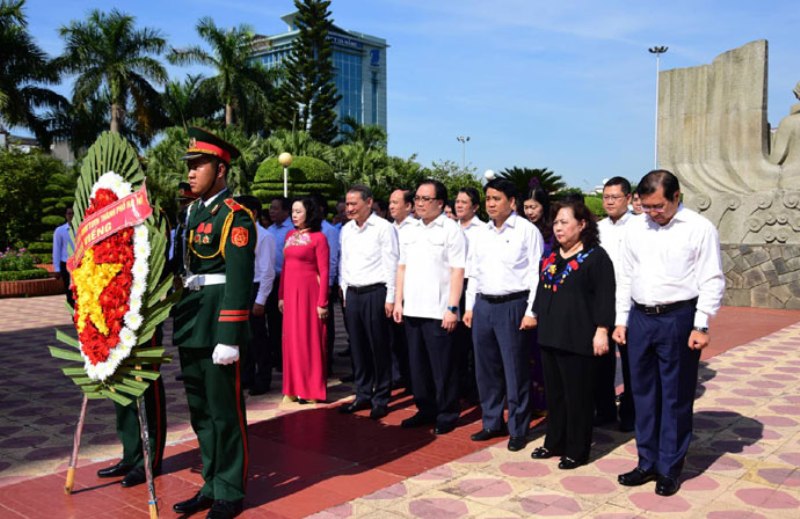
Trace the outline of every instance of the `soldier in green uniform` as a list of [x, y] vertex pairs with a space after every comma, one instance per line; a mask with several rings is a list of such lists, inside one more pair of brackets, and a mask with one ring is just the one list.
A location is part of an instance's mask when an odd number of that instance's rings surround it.
[[193, 429], [197, 434], [202, 458], [204, 485], [194, 497], [174, 505], [175, 512], [187, 514], [211, 508], [207, 518], [220, 519], [235, 517], [241, 511], [248, 466], [248, 455], [245, 405], [242, 392], [239, 359], [249, 338], [249, 313], [254, 272], [255, 226], [251, 214], [232, 199], [226, 182], [231, 160], [240, 154], [235, 147], [202, 128], [189, 128], [191, 142], [184, 159], [188, 161], [188, 179], [192, 193], [199, 199], [189, 206], [177, 253], [183, 258], [182, 277], [184, 288], [182, 297], [174, 310], [174, 343], [178, 348]]
[[[97, 476], [101, 478], [109, 478], [125, 476], [120, 483], [124, 487], [132, 487], [146, 482], [144, 466], [144, 459], [137, 408], [135, 403], [125, 406], [114, 403], [116, 415], [116, 430], [123, 447], [123, 457], [116, 465], [98, 470]], [[160, 474], [166, 438], [166, 417], [165, 392], [162, 377], [150, 384], [144, 395], [145, 408], [147, 417], [152, 469], [155, 476]], [[159, 325], [152, 340], [151, 346], [161, 345], [162, 335], [161, 328]]]

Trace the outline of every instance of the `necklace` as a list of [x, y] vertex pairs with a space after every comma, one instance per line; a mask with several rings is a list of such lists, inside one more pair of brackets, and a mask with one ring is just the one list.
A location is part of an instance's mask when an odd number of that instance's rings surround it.
[[552, 252], [549, 257], [542, 261], [541, 272], [541, 279], [546, 290], [558, 291], [558, 287], [563, 284], [567, 277], [574, 271], [578, 270], [580, 266], [591, 253], [595, 249], [593, 248], [587, 251], [581, 252], [566, 264], [565, 268], [560, 272], [558, 272], [556, 263], [557, 257], [557, 252]]

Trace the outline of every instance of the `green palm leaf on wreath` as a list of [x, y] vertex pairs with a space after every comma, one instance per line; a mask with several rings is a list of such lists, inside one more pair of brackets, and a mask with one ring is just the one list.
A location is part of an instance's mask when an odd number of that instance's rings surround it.
[[[160, 364], [171, 361], [162, 345], [151, 347], [151, 340], [158, 326], [168, 317], [170, 309], [181, 294], [177, 291], [169, 294], [173, 278], [165, 271], [167, 239], [167, 223], [156, 202], [151, 199], [150, 203], [153, 208], [153, 215], [144, 222], [148, 230], [151, 253], [148, 260], [149, 268], [146, 291], [143, 296], [141, 313], [143, 321], [138, 331], [137, 345], [132, 348], [129, 357], [121, 362], [112, 376], [101, 382], [90, 379], [85, 370], [78, 340], [62, 331], [56, 331], [56, 339], [67, 348], [50, 346], [51, 356], [69, 362], [60, 369], [91, 399], [108, 398], [122, 405], [128, 405], [143, 394], [151, 382], [158, 379]], [[75, 195], [73, 228], [77, 228], [89, 206], [92, 187], [105, 172], [114, 171], [131, 184], [133, 191], [138, 190], [145, 178], [135, 149], [119, 134], [104, 132], [90, 148], [82, 166]]]

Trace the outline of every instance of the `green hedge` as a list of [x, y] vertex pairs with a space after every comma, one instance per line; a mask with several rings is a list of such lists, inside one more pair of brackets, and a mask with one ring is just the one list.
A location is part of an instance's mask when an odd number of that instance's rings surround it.
[[64, 216], [50, 215], [49, 216], [45, 216], [41, 218], [41, 223], [49, 227], [57, 227], [61, 225], [65, 222]]
[[39, 268], [19, 271], [0, 271], [0, 281], [13, 281], [48, 278], [49, 274], [47, 270]]
[[586, 206], [598, 219], [603, 218], [607, 215], [603, 207], [601, 198], [594, 196], [584, 196], [584, 202]]
[[[288, 173], [288, 188], [290, 197], [296, 197], [306, 195], [312, 192], [319, 192], [332, 199], [336, 191], [336, 181], [333, 168], [323, 161], [312, 157], [299, 156], [294, 158]], [[275, 157], [263, 161], [257, 171], [252, 186], [253, 194], [267, 205], [273, 197], [283, 196], [283, 168]]]

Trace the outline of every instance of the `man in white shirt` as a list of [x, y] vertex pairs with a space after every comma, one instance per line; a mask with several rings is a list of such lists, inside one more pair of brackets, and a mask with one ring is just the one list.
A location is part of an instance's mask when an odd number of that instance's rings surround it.
[[349, 221], [342, 229], [341, 240], [340, 283], [345, 301], [345, 315], [352, 353], [356, 391], [355, 401], [339, 408], [340, 412], [347, 414], [371, 407], [370, 419], [379, 419], [387, 415], [391, 386], [391, 356], [389, 342], [389, 319], [392, 315], [395, 296], [395, 279], [398, 255], [397, 233], [388, 221], [372, 213], [373, 196], [369, 188], [362, 185], [353, 185], [346, 195], [346, 208]]
[[275, 264], [274, 262], [275, 274], [272, 290], [267, 299], [266, 312], [269, 334], [270, 357], [271, 365], [282, 372], [282, 313], [278, 308], [278, 295], [283, 263], [283, 252], [286, 236], [294, 227], [289, 216], [291, 205], [289, 199], [281, 196], [272, 199], [269, 208], [270, 219], [273, 223], [266, 229], [273, 237], [276, 247]]
[[259, 200], [253, 196], [238, 196], [234, 199], [249, 209], [253, 215], [257, 233], [257, 242], [255, 252], [254, 277], [252, 290], [253, 302], [250, 317], [251, 338], [242, 363], [242, 386], [250, 388], [249, 394], [255, 396], [267, 393], [271, 389], [272, 375], [272, 366], [270, 361], [265, 307], [267, 298], [272, 290], [275, 274], [275, 267], [276, 248], [273, 236], [259, 223], [262, 210], [262, 206]]
[[657, 479], [655, 493], [664, 496], [674, 495], [680, 488], [679, 477], [692, 435], [692, 416], [701, 350], [709, 345], [708, 321], [719, 309], [725, 286], [722, 270], [718, 232], [711, 222], [680, 204], [681, 193], [677, 177], [666, 170], [654, 170], [643, 177], [638, 186], [645, 217], [634, 217], [627, 227], [621, 246], [619, 284], [617, 292], [616, 326], [612, 338], [620, 344], [627, 344], [631, 375], [631, 387], [636, 408], [635, 425], [639, 465], [634, 470], [619, 476], [620, 485], [637, 486]]
[[405, 322], [412, 381], [411, 386], [418, 412], [400, 424], [405, 428], [434, 424], [434, 433], [438, 435], [452, 432], [459, 417], [458, 384], [455, 352], [452, 334], [458, 321], [458, 303], [462, 290], [465, 260], [465, 240], [459, 225], [442, 212], [448, 196], [446, 187], [438, 180], [425, 180], [418, 186], [414, 201], [419, 223], [408, 229], [409, 240], [401, 245], [397, 274], [397, 288], [393, 315], [396, 323]]
[[[604, 185], [602, 198], [607, 217], [598, 222], [601, 246], [608, 254], [615, 268], [615, 277], [619, 277], [619, 249], [626, 225], [633, 216], [628, 211], [628, 205], [631, 200], [631, 185], [627, 179], [618, 176], [610, 179]], [[594, 391], [595, 401], [595, 425], [617, 422], [616, 395], [616, 364], [615, 343], [610, 339], [608, 353], [594, 358], [596, 367]], [[619, 429], [624, 432], [634, 431], [634, 413], [633, 398], [630, 389], [630, 373], [627, 348], [621, 345], [620, 349], [624, 387], [620, 400], [619, 417]]]
[[507, 434], [503, 418], [504, 397], [508, 404], [509, 451], [517, 451], [526, 447], [530, 418], [530, 346], [532, 339], [530, 332], [537, 324], [532, 308], [536, 290], [539, 261], [543, 251], [543, 239], [538, 229], [525, 218], [520, 218], [515, 212], [517, 193], [514, 184], [505, 179], [493, 179], [485, 185], [486, 207], [490, 220], [469, 244], [469, 261], [470, 281], [466, 295], [464, 323], [473, 330], [477, 382], [483, 417], [483, 429], [470, 437], [474, 441], [484, 441]]
[[56, 276], [62, 280], [68, 304], [74, 308], [74, 300], [72, 292], [70, 288], [70, 274], [66, 266], [66, 263], [73, 245], [72, 239], [70, 235], [70, 227], [74, 214], [72, 207], [67, 207], [65, 214], [66, 222], [55, 229], [53, 237], [52, 262]]
[[[389, 212], [398, 235], [399, 253], [402, 257], [404, 245], [408, 243], [413, 235], [410, 231], [418, 225], [419, 221], [410, 216], [414, 205], [414, 192], [410, 190], [396, 189], [391, 194], [389, 198]], [[392, 373], [392, 388], [402, 387], [411, 390], [411, 379], [407, 338], [404, 324], [393, 322], [391, 327]]]
[[[460, 320], [454, 333], [454, 339], [457, 349], [457, 356], [459, 387], [460, 396], [471, 403], [478, 403], [478, 395], [475, 370], [474, 350], [471, 330]], [[455, 213], [465, 237], [467, 255], [469, 252], [469, 244], [486, 224], [477, 216], [481, 200], [479, 191], [473, 187], [466, 187], [460, 189], [454, 201]], [[469, 270], [465, 270], [464, 286], [459, 304], [461, 315], [465, 312], [465, 299], [471, 273]]]

